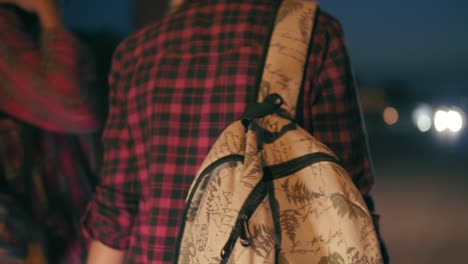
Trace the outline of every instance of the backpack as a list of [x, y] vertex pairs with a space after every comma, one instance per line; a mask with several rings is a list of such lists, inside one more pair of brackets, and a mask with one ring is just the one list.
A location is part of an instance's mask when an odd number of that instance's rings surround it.
[[262, 76], [257, 104], [248, 106], [242, 118], [228, 126], [213, 145], [197, 174], [188, 194], [176, 247], [176, 263], [186, 264], [225, 263], [274, 263], [289, 264], [316, 263], [320, 264], [371, 263], [382, 263], [379, 244], [370, 213], [360, 193], [345, 170], [341, 167], [334, 153], [293, 121], [312, 33], [313, 23], [318, 7], [317, 3], [304, 1], [286, 0], [280, 4], [273, 30]]

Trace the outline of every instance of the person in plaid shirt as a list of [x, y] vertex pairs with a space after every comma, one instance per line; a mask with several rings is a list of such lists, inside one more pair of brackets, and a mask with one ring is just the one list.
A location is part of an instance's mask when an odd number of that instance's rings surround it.
[[[110, 77], [110, 109], [103, 136], [104, 157], [100, 183], [83, 219], [84, 230], [93, 241], [90, 250], [88, 263], [172, 263], [185, 198], [197, 170], [213, 143], [223, 130], [242, 115], [247, 103], [255, 101], [257, 93], [256, 80], [259, 75], [265, 47], [279, 0], [193, 0], [186, 2], [176, 11], [159, 22], [146, 27], [129, 37], [119, 45], [114, 54]], [[374, 182], [360, 111], [341, 25], [336, 19], [319, 10], [299, 108], [298, 123], [336, 152], [373, 211], [373, 205], [369, 194]], [[375, 215], [376, 225], [379, 218]]]
[[93, 186], [96, 181], [97, 159], [97, 134], [102, 122], [95, 109], [90, 89], [93, 82], [93, 70], [89, 56], [77, 39], [70, 33], [64, 30], [62, 22], [54, 0], [0, 0], [0, 263], [53, 263], [84, 263], [87, 246], [79, 224], [79, 219], [92, 195]]

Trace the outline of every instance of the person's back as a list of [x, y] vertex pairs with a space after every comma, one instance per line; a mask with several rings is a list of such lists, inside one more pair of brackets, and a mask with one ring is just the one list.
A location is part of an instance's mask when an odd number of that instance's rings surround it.
[[[197, 170], [215, 140], [228, 124], [240, 118], [248, 102], [255, 102], [258, 89], [255, 84], [263, 66], [264, 48], [268, 40], [277, 1], [267, 0], [245, 0], [233, 1], [200, 0], [190, 1], [161, 22], [147, 27], [125, 40], [115, 52], [110, 78], [111, 91], [109, 116], [103, 138], [105, 151], [101, 182], [95, 199], [84, 218], [84, 227], [89, 236], [100, 243], [99, 249], [91, 252], [90, 263], [98, 263], [102, 244], [125, 253], [126, 263], [168, 263], [172, 261], [186, 195]], [[318, 13], [299, 112], [299, 123], [336, 152], [362, 192], [367, 195], [373, 183], [361, 120], [341, 27], [337, 20], [323, 12]]]

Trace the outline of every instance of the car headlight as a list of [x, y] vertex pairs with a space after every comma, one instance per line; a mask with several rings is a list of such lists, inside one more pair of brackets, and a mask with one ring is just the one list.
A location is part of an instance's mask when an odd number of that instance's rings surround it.
[[448, 130], [454, 133], [458, 133], [459, 132], [463, 129], [464, 125], [464, 113], [461, 111], [457, 109], [455, 109], [450, 110], [437, 110], [434, 116], [434, 123], [435, 129], [439, 132], [443, 132], [447, 130]]
[[421, 132], [425, 132], [429, 131], [432, 127], [432, 115], [433, 115], [431, 107], [427, 104], [420, 104], [413, 112], [412, 119], [414, 124]]

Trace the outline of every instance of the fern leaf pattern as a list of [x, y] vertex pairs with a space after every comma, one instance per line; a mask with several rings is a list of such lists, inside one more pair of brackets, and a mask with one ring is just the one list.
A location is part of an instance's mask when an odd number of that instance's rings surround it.
[[335, 193], [330, 196], [330, 198], [334, 208], [337, 210], [339, 217], [343, 217], [347, 215], [350, 219], [354, 218], [358, 219], [359, 218], [363, 218], [367, 217], [367, 213], [360, 207], [352, 202], [346, 199], [344, 195], [340, 193]]
[[308, 190], [306, 184], [305, 184], [299, 180], [296, 180], [295, 184], [289, 185], [289, 179], [288, 179], [281, 186], [286, 195], [287, 201], [295, 205], [305, 206], [306, 205], [313, 203], [314, 201], [315, 200], [324, 196], [322, 193], [320, 193]]
[[326, 256], [322, 257], [319, 263], [320, 264], [345, 264], [345, 260], [340, 254], [335, 252], [336, 253], [333, 253], [328, 256]]
[[352, 247], [347, 250], [348, 258], [347, 263], [352, 264], [381, 264], [382, 260], [380, 256], [368, 256], [359, 251], [355, 248]]
[[281, 229], [286, 233], [287, 237], [291, 240], [291, 244], [295, 244], [297, 230], [300, 226], [298, 217], [302, 216], [301, 215], [298, 211], [294, 210], [284, 210], [280, 215], [280, 221]]
[[273, 228], [266, 225], [261, 224], [253, 226], [253, 231], [252, 235], [253, 239], [252, 247], [256, 255], [266, 258], [274, 248], [275, 243], [277, 239], [275, 232]]

